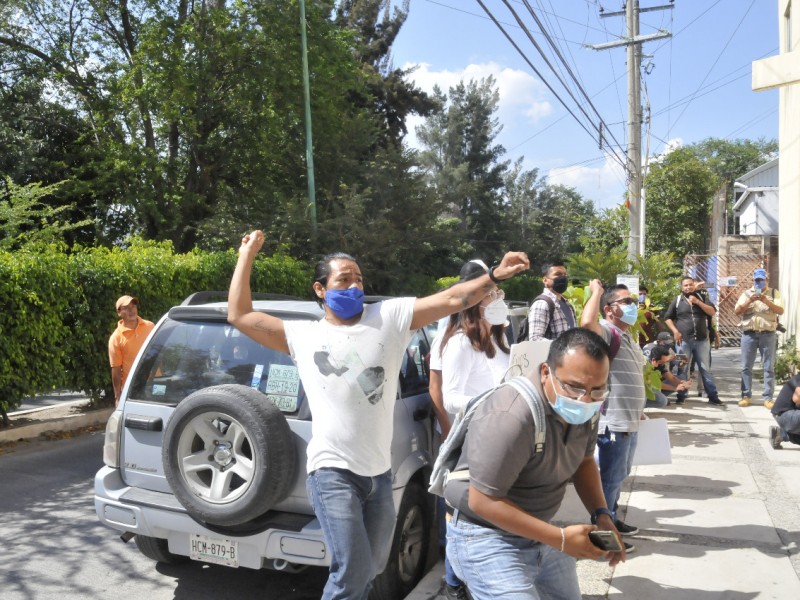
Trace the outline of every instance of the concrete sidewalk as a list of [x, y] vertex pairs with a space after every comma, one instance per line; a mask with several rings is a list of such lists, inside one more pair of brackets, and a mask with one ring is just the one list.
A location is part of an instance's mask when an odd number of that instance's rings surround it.
[[[775, 422], [760, 402], [748, 408], [739, 408], [739, 348], [725, 348], [713, 351], [712, 367], [724, 407], [712, 406], [693, 392], [684, 406], [646, 411], [649, 417], [669, 420], [673, 464], [635, 467], [619, 502], [625, 521], [640, 527], [640, 534], [630, 540], [637, 546], [626, 562], [612, 570], [602, 563], [579, 561], [578, 572], [584, 599], [627, 598], [638, 600], [694, 599], [701, 600], [800, 599], [800, 446], [784, 443], [782, 450], [773, 450], [768, 439], [768, 427]], [[444, 599], [441, 580], [443, 571], [441, 560], [407, 599], [412, 600]], [[588, 516], [571, 488], [556, 519], [565, 523], [588, 522]], [[762, 385], [755, 383], [754, 396], [758, 399]]]

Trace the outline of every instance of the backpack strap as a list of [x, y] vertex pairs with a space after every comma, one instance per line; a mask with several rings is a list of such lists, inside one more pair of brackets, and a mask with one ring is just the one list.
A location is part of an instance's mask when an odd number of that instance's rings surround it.
[[609, 357], [610, 361], [613, 361], [617, 354], [620, 348], [621, 344], [621, 336], [619, 332], [615, 327], [611, 326], [609, 328], [611, 336], [610, 348]]
[[506, 382], [510, 385], [515, 388], [526, 401], [530, 409], [534, 419], [535, 433], [535, 453], [539, 453], [543, 451], [546, 438], [546, 417], [541, 397], [536, 392], [532, 382], [526, 377], [522, 376], [518, 376]]
[[[533, 299], [531, 306], [531, 311], [534, 305], [537, 301], [541, 300], [545, 301], [549, 309], [549, 316], [548, 325], [545, 331], [545, 336], [547, 339], [547, 332], [551, 331], [555, 308], [555, 303], [550, 297], [543, 293]], [[521, 329], [516, 342], [528, 341], [529, 337], [529, 319], [526, 319]]]

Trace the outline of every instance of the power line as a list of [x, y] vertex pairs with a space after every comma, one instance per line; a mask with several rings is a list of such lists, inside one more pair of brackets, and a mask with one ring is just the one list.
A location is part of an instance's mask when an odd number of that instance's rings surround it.
[[[480, 5], [491, 19], [534, 72], [573, 118], [593, 139], [594, 135], [582, 121], [577, 116], [558, 94], [517, 44], [499, 22], [492, 12], [485, 5], [482, 0], [477, 0]], [[626, 165], [621, 160], [614, 152], [610, 152], [610, 155], [619, 162], [624, 169]]]

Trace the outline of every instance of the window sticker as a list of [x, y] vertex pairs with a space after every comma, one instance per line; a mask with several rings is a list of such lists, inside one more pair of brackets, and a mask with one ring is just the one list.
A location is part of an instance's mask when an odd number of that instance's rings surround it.
[[283, 412], [295, 412], [297, 409], [300, 379], [297, 367], [293, 365], [270, 364], [266, 389], [266, 393], [269, 399]]
[[166, 385], [164, 384], [153, 384], [152, 389], [152, 395], [155, 396], [164, 396], [166, 393]]
[[253, 376], [251, 382], [251, 387], [257, 389], [259, 388], [260, 383], [262, 376], [264, 368], [264, 364], [257, 364], [254, 369]]

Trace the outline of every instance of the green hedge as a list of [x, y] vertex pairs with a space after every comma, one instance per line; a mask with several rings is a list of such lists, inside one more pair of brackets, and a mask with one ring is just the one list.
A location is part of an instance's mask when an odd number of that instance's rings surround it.
[[[60, 246], [41, 246], [12, 253], [0, 251], [0, 338], [0, 415], [14, 409], [27, 397], [61, 388], [85, 392], [96, 402], [112, 397], [107, 342], [118, 320], [113, 303], [124, 293], [140, 298], [140, 315], [155, 322], [172, 307], [194, 292], [204, 290], [227, 290], [236, 260], [236, 252], [210, 253], [197, 251], [186, 254], [174, 254], [171, 244], [134, 240], [129, 248], [101, 248], [79, 249], [68, 253]], [[278, 255], [256, 259], [251, 282], [253, 291], [278, 293], [309, 297], [310, 267], [289, 257]]]

